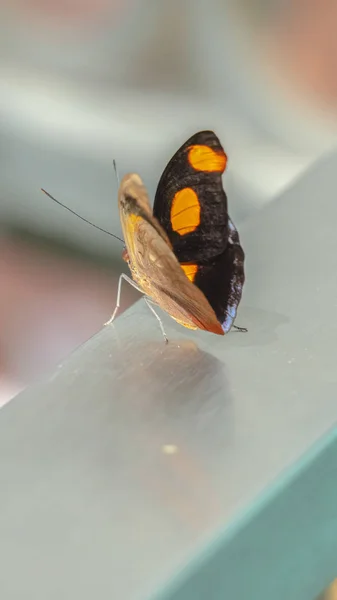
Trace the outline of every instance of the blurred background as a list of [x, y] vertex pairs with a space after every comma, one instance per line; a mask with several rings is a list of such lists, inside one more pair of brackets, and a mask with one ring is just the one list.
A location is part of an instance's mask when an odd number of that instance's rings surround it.
[[[16, 392], [60, 362], [68, 353], [100, 329], [115, 307], [117, 277], [126, 266], [121, 259], [122, 244], [79, 220], [55, 204], [39, 191], [41, 187], [94, 223], [121, 236], [117, 205], [117, 184], [112, 165], [115, 158], [121, 175], [132, 170], [140, 173], [153, 197], [161, 172], [178, 146], [199, 129], [215, 129], [230, 157], [225, 180], [231, 215], [238, 226], [267, 203], [281, 200], [282, 192], [337, 144], [337, 4], [335, 0], [87, 0], [2, 0], [0, 4], [0, 138], [0, 406], [14, 396]], [[139, 296], [125, 285], [122, 295], [123, 309]]]

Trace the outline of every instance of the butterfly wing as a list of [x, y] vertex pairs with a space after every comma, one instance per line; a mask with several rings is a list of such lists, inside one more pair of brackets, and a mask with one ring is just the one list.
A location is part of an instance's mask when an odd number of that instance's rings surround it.
[[236, 228], [228, 216], [227, 198], [222, 183], [222, 175], [227, 165], [227, 157], [217, 136], [211, 131], [203, 131], [194, 135], [180, 148], [167, 165], [159, 182], [155, 198], [153, 213], [166, 232], [174, 252], [187, 276], [204, 294], [212, 307], [225, 333], [229, 331], [235, 319], [237, 308], [240, 301], [244, 282], [244, 255]]
[[193, 285], [185, 275], [170, 245], [165, 232], [152, 214], [149, 203], [147, 192], [138, 174], [128, 174], [121, 181], [119, 192], [119, 206], [121, 222], [126, 246], [123, 256], [128, 263], [133, 279], [139, 288], [173, 318], [184, 326], [192, 329], [200, 328], [223, 336], [223, 331], [212, 308], [207, 301], [205, 297], [197, 287]]
[[191, 137], [177, 152], [169, 162], [160, 179], [154, 201], [153, 213], [167, 233], [179, 262], [183, 263], [193, 261], [199, 262], [218, 255], [224, 251], [227, 244], [227, 237], [226, 233], [228, 224], [227, 198], [222, 185], [222, 174], [226, 168], [227, 157], [216, 135], [210, 131], [202, 131]]
[[216, 257], [198, 265], [192, 282], [203, 292], [213, 309], [225, 333], [230, 330], [235, 320], [238, 306], [240, 302], [245, 279], [244, 268], [244, 252], [241, 246], [237, 231], [231, 220], [229, 220], [229, 232], [228, 243], [226, 249], [223, 253]]

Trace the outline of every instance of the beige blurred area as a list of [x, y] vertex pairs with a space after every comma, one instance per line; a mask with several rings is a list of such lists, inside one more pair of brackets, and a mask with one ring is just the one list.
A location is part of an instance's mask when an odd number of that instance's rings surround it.
[[[117, 207], [117, 184], [111, 162], [116, 159], [119, 172], [138, 171], [153, 195], [163, 167], [180, 144], [198, 129], [211, 128], [217, 132], [229, 156], [229, 166], [224, 178], [232, 217], [238, 225], [267, 203], [277, 201], [282, 192], [336, 146], [337, 40], [337, 4], [332, 0], [295, 0], [288, 2], [273, 0], [159, 0], [3, 0], [0, 5], [0, 302], [0, 405], [12, 398], [17, 391], [51, 369], [81, 343], [99, 330], [114, 308], [118, 275], [126, 267], [121, 258], [122, 244], [83, 223], [42, 195], [39, 190], [43, 187], [81, 215], [121, 236]], [[122, 292], [122, 310], [138, 296], [125, 285]]]
[[337, 600], [337, 579], [335, 579], [332, 583], [317, 599], [318, 600]]

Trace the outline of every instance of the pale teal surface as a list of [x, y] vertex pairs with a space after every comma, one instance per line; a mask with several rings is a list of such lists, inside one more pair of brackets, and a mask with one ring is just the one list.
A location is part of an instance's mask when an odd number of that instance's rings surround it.
[[284, 599], [313, 600], [337, 575], [337, 428], [319, 442], [263, 495], [232, 525], [218, 534], [216, 539], [188, 565], [167, 589], [154, 595], [155, 600], [193, 600], [234, 598], [238, 600]]

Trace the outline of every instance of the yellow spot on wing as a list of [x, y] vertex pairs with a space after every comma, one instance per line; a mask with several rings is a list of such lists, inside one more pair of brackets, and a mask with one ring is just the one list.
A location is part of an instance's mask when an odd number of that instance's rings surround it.
[[184, 188], [176, 193], [173, 199], [171, 209], [171, 214], [170, 214], [172, 229], [182, 235], [192, 232], [200, 225], [200, 204], [196, 192], [190, 188]]
[[190, 147], [188, 155], [188, 160], [190, 164], [194, 169], [198, 171], [209, 172], [216, 172], [223, 173], [226, 167], [227, 161], [227, 157], [223, 150], [219, 151], [215, 151], [208, 146], [204, 145], [194, 145]]
[[194, 282], [195, 277], [198, 270], [198, 266], [195, 264], [181, 264], [182, 269], [184, 270], [185, 274], [192, 283]]
[[129, 224], [134, 227], [142, 220], [142, 216], [141, 218], [138, 214], [131, 213], [130, 215], [129, 213], [128, 220]]

